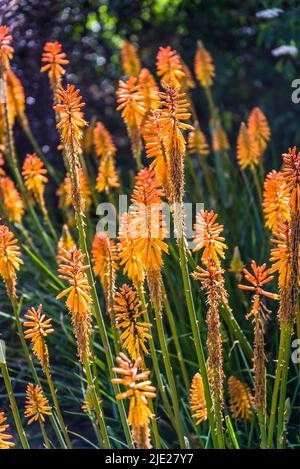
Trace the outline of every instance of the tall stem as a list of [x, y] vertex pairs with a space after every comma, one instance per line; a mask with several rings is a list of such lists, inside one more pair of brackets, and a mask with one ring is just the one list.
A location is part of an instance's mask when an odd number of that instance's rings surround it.
[[291, 337], [293, 328], [291, 320], [290, 322], [283, 326], [283, 331], [284, 337], [283, 342], [282, 365], [282, 376], [281, 381], [279, 402], [278, 413], [278, 421], [277, 444], [277, 449], [283, 449], [285, 445], [285, 407], [286, 394], [288, 374], [289, 366]]
[[43, 438], [45, 443], [45, 447], [48, 449], [51, 449], [50, 443], [46, 432], [44, 424], [40, 418], [39, 421], [39, 422]]

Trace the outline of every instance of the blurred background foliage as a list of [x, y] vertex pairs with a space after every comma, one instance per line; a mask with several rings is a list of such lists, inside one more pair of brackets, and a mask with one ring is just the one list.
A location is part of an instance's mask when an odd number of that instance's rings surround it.
[[[213, 91], [215, 100], [223, 114], [224, 123], [234, 149], [240, 121], [247, 118], [250, 109], [258, 104], [270, 120], [273, 135], [272, 150], [267, 155], [266, 168], [278, 167], [281, 153], [300, 140], [299, 117], [300, 104], [292, 104], [292, 80], [299, 77], [300, 6], [298, 1], [262, 1], [250, 0], [243, 2], [235, 0], [50, 0], [0, 0], [2, 23], [9, 23], [13, 31], [15, 51], [14, 67], [25, 87], [27, 98], [27, 111], [35, 134], [44, 151], [51, 159], [56, 152], [57, 136], [53, 131], [54, 123], [47, 77], [40, 74], [40, 59], [45, 41], [61, 41], [70, 61], [66, 80], [79, 86], [86, 103], [86, 117], [90, 120], [93, 116], [104, 121], [113, 134], [120, 149], [118, 158], [121, 166], [131, 160], [125, 129], [120, 116], [115, 110], [115, 90], [122, 73], [120, 58], [120, 49], [123, 39], [127, 38], [137, 46], [144, 65], [154, 71], [156, 54], [159, 46], [170, 45], [179, 51], [187, 65], [192, 69], [197, 38], [202, 40], [215, 59], [217, 75]], [[207, 130], [208, 112], [202, 90], [198, 87], [192, 93], [202, 127]], [[20, 131], [17, 137], [23, 155], [28, 149]]]

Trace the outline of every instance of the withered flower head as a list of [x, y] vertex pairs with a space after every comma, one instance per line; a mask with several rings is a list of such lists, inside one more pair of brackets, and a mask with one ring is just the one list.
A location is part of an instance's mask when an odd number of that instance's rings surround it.
[[194, 62], [195, 70], [195, 74], [200, 83], [202, 87], [207, 88], [211, 86], [213, 82], [213, 79], [215, 75], [215, 68], [212, 57], [208, 51], [205, 48], [202, 41], [197, 41], [197, 49], [195, 57], [195, 64]]
[[4, 281], [7, 289], [8, 294], [10, 297], [15, 295], [16, 270], [18, 271], [23, 262], [20, 258], [20, 249], [17, 243], [17, 240], [7, 226], [3, 225], [0, 225], [0, 274]]
[[230, 411], [232, 415], [235, 419], [239, 419], [250, 420], [253, 414], [253, 396], [252, 396], [248, 385], [247, 385], [234, 376], [230, 376], [228, 380], [229, 404]]
[[142, 308], [142, 304], [136, 293], [129, 285], [125, 284], [115, 293], [114, 302], [115, 319], [117, 324], [117, 328], [120, 329], [121, 333], [120, 339], [122, 340], [124, 349], [128, 350], [130, 357], [135, 360], [144, 353], [148, 353], [145, 343], [147, 340], [151, 340], [151, 324], [144, 322], [143, 319], [145, 312]]
[[45, 415], [51, 415], [51, 407], [48, 400], [44, 395], [43, 391], [39, 385], [34, 386], [32, 383], [29, 383], [27, 387], [26, 396], [25, 413], [25, 417], [29, 419], [28, 422], [29, 425], [35, 421], [39, 421], [44, 422], [45, 420]]
[[112, 379], [112, 384], [120, 384], [125, 386], [127, 390], [117, 395], [117, 399], [125, 399], [130, 398], [130, 402], [128, 420], [129, 425], [132, 427], [132, 435], [138, 449], [147, 449], [151, 448], [149, 426], [149, 421], [153, 416], [148, 404], [148, 399], [156, 398], [156, 388], [154, 387], [149, 379], [150, 371], [146, 370], [142, 372], [139, 372], [139, 367], [142, 361], [140, 357], [133, 363], [129, 360], [125, 354], [121, 352], [116, 360], [120, 366], [112, 369], [117, 375], [121, 375], [121, 377]]
[[123, 69], [126, 76], [131, 77], [136, 77], [139, 75], [141, 68], [141, 63], [138, 54], [134, 45], [127, 40], [124, 40], [123, 45], [121, 52], [121, 56]]
[[51, 322], [51, 318], [45, 319], [45, 315], [42, 310], [42, 305], [40, 304], [37, 310], [33, 307], [24, 314], [25, 320], [23, 325], [25, 329], [25, 339], [30, 339], [34, 353], [40, 361], [41, 365], [44, 370], [48, 369], [49, 363], [49, 354], [47, 345], [45, 340], [48, 335], [54, 332]]
[[61, 84], [62, 79], [62, 75], [65, 74], [65, 70], [63, 66], [70, 62], [66, 59], [66, 54], [62, 50], [62, 45], [58, 42], [47, 42], [44, 47], [44, 51], [41, 59], [43, 63], [47, 63], [41, 68], [41, 72], [48, 72], [49, 79], [52, 87], [54, 88]]
[[85, 255], [80, 250], [75, 247], [68, 252], [62, 248], [59, 258], [59, 277], [68, 282], [70, 286], [61, 292], [57, 297], [57, 300], [67, 295], [66, 305], [71, 315], [74, 328], [74, 331], [77, 342], [78, 354], [83, 363], [85, 356], [89, 357], [90, 353], [90, 346], [89, 341], [91, 330], [91, 297], [90, 292], [91, 288], [85, 271], [90, 267], [84, 264]]
[[196, 425], [198, 425], [202, 422], [207, 420], [207, 409], [204, 390], [203, 381], [201, 375], [198, 373], [196, 373], [192, 380], [190, 392], [190, 406], [193, 412], [192, 416], [196, 421]]
[[13, 181], [10, 177], [6, 176], [4, 177], [0, 177], [0, 189], [1, 195], [7, 216], [9, 221], [13, 223], [19, 223], [22, 221], [22, 217], [24, 213], [25, 209], [23, 201]]
[[5, 423], [7, 419], [5, 416], [4, 412], [0, 412], [0, 449], [8, 449], [16, 445], [11, 441], [13, 437], [10, 435], [6, 433], [6, 432], [9, 427], [9, 425]]
[[2, 25], [0, 27], [0, 69], [8, 69], [9, 67], [9, 62], [13, 55], [14, 50], [10, 44], [13, 38], [10, 34], [9, 36], [9, 30], [8, 26]]

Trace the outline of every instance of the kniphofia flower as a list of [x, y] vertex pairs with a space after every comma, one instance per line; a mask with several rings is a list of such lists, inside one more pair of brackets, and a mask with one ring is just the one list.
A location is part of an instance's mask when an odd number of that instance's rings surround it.
[[265, 225], [272, 230], [273, 230], [276, 225], [279, 221], [288, 221], [290, 218], [289, 206], [289, 202], [290, 202], [285, 179], [282, 173], [273, 170], [267, 174], [264, 184], [263, 203], [263, 209], [265, 220]]
[[193, 412], [192, 416], [196, 421], [196, 426], [203, 422], [207, 420], [207, 410], [204, 390], [203, 381], [200, 373], [196, 373], [192, 380], [190, 392], [190, 406]]
[[52, 87], [54, 88], [62, 83], [62, 77], [65, 73], [64, 65], [68, 64], [69, 62], [66, 58], [66, 54], [62, 50], [62, 45], [58, 42], [47, 42], [44, 47], [44, 50], [41, 61], [46, 64], [41, 68], [41, 72], [48, 72], [49, 79]]
[[96, 189], [99, 193], [104, 192], [109, 193], [111, 189], [115, 189], [120, 187], [119, 177], [115, 167], [115, 161], [113, 157], [109, 153], [100, 160], [96, 184]]
[[262, 111], [256, 106], [251, 112], [248, 121], [248, 130], [250, 135], [253, 139], [257, 148], [257, 150], [260, 160], [265, 150], [267, 145], [267, 144], [271, 137], [271, 133], [269, 125], [266, 117]]
[[204, 262], [209, 259], [214, 261], [217, 263], [219, 257], [224, 258], [225, 256], [224, 250], [228, 248], [224, 242], [225, 238], [219, 235], [223, 232], [223, 226], [216, 222], [218, 215], [213, 210], [209, 211], [205, 210], [201, 210], [196, 216], [196, 222], [194, 226], [195, 233], [194, 242], [196, 246], [194, 249], [195, 253], [203, 248], [202, 259], [203, 263]]
[[209, 87], [212, 85], [215, 74], [215, 68], [212, 57], [203, 45], [202, 41], [197, 41], [197, 48], [194, 65], [195, 67], [195, 74], [201, 85], [205, 88]]
[[123, 266], [124, 272], [133, 283], [136, 288], [142, 287], [144, 280], [144, 274], [143, 265], [141, 260], [135, 251], [134, 237], [132, 237], [130, 233], [131, 217], [126, 211], [122, 216], [119, 232], [119, 244], [118, 246], [120, 258], [120, 265]]
[[11, 45], [10, 45], [13, 38], [9, 33], [9, 28], [5, 25], [1, 25], [0, 28], [0, 70], [8, 69], [10, 66], [9, 62], [13, 55], [14, 50]]
[[25, 339], [30, 339], [34, 353], [39, 360], [44, 371], [48, 370], [49, 364], [49, 355], [48, 348], [45, 338], [50, 334], [54, 332], [51, 322], [51, 318], [46, 319], [46, 317], [42, 310], [42, 305], [40, 304], [37, 310], [33, 307], [27, 311], [27, 312], [24, 316], [25, 320], [23, 325], [25, 329]]
[[193, 154], [197, 154], [201, 156], [205, 156], [209, 154], [209, 147], [205, 136], [201, 129], [200, 130], [199, 125], [195, 125], [195, 129], [191, 131], [188, 136], [188, 148], [190, 153]]
[[13, 439], [13, 436], [5, 432], [9, 429], [9, 425], [5, 423], [7, 419], [5, 416], [4, 412], [0, 412], [0, 450], [7, 449], [11, 448], [12, 447], [16, 445], [11, 441], [9, 441]]
[[[150, 111], [158, 108], [160, 103], [159, 94], [159, 89], [153, 76], [147, 68], [143, 68], [140, 73], [138, 78], [139, 82], [140, 91], [143, 98], [143, 105], [145, 109], [145, 115], [146, 116], [149, 115]], [[145, 118], [144, 116], [144, 122]]]
[[71, 177], [69, 172], [67, 174], [62, 185], [58, 188], [57, 193], [60, 199], [59, 204], [60, 208], [65, 209], [72, 205], [73, 198], [79, 196], [79, 201], [81, 209], [84, 213], [88, 213], [92, 203], [92, 195], [88, 179], [81, 167], [79, 167], [77, 172], [78, 180], [78, 184], [76, 190], [76, 194], [74, 197], [72, 182]]
[[229, 408], [233, 418], [237, 419], [250, 420], [253, 414], [253, 397], [250, 390], [248, 385], [244, 383], [234, 376], [230, 376], [228, 380], [229, 404]]
[[117, 150], [115, 145], [113, 142], [111, 135], [102, 122], [97, 122], [93, 130], [93, 138], [95, 150], [96, 155], [100, 158], [104, 157], [108, 155], [113, 156], [115, 155]]
[[58, 242], [57, 251], [57, 256], [59, 261], [59, 257], [63, 254], [62, 250], [69, 251], [76, 247], [75, 241], [74, 241], [67, 225], [65, 224], [64, 224], [62, 229], [62, 233], [60, 238]]
[[144, 322], [143, 319], [145, 312], [142, 308], [142, 304], [136, 293], [129, 285], [125, 284], [115, 293], [114, 302], [114, 310], [117, 327], [121, 333], [120, 338], [123, 344], [123, 348], [127, 350], [131, 358], [135, 360], [143, 354], [147, 354], [148, 352], [145, 342], [151, 339], [151, 324]]
[[131, 142], [133, 155], [137, 159], [139, 160], [142, 146], [141, 139], [141, 126], [145, 110], [143, 103], [143, 96], [140, 90], [140, 87], [135, 77], [131, 77], [125, 82], [119, 80], [119, 87], [117, 91], [117, 99], [118, 105], [117, 110], [122, 111], [122, 116], [126, 125]]
[[300, 212], [300, 152], [297, 153], [297, 148], [293, 146], [292, 150], [290, 147], [288, 153], [282, 155], [283, 157], [283, 164], [282, 173], [285, 179], [287, 190], [287, 192], [290, 196], [290, 207], [292, 212]]
[[36, 200], [42, 208], [45, 207], [45, 203], [44, 196], [45, 186], [49, 179], [46, 177], [47, 171], [44, 165], [42, 160], [35, 154], [27, 154], [23, 164], [22, 170], [22, 174], [24, 178], [25, 185], [28, 191], [32, 193]]
[[240, 128], [237, 143], [237, 156], [238, 162], [241, 168], [246, 169], [249, 165], [252, 171], [259, 162], [259, 154], [257, 146], [253, 137], [250, 133], [245, 123], [242, 121]]
[[184, 190], [184, 168], [185, 140], [181, 130], [193, 130], [192, 126], [184, 122], [190, 118], [190, 114], [187, 109], [189, 105], [184, 92], [181, 92], [179, 88], [174, 87], [173, 84], [167, 84], [163, 81], [164, 92], [160, 93], [161, 103], [162, 107], [158, 110], [159, 116], [159, 120], [162, 130], [162, 136], [164, 140], [165, 147], [169, 162], [170, 169], [171, 193], [171, 201], [177, 203], [181, 204]]
[[184, 73], [182, 62], [180, 57], [176, 50], [171, 49], [169, 45], [168, 47], [160, 47], [157, 56], [156, 67], [157, 65], [157, 74], [163, 82], [168, 83], [172, 81], [175, 87], [180, 87], [182, 79], [185, 77], [185, 71]]
[[7, 291], [9, 296], [11, 297], [15, 295], [16, 271], [18, 271], [23, 262], [20, 258], [21, 255], [17, 240], [7, 226], [3, 225], [0, 225], [0, 274], [6, 286]]
[[219, 118], [214, 118], [211, 123], [212, 123], [213, 132], [212, 141], [212, 147], [215, 152], [219, 152], [220, 153], [225, 152], [230, 149], [230, 146], [227, 135], [223, 127]]
[[25, 109], [25, 94], [23, 86], [19, 79], [11, 69], [7, 69], [5, 73], [6, 87], [7, 92], [8, 112], [9, 121], [12, 126], [14, 123], [15, 117], [19, 117], [22, 121], [26, 120], [24, 113]]
[[60, 129], [62, 141], [67, 145], [73, 147], [73, 149], [76, 153], [80, 148], [80, 142], [83, 133], [83, 129], [87, 124], [83, 117], [84, 117], [83, 113], [81, 109], [85, 106], [80, 95], [80, 90], [75, 88], [75, 86], [68, 84], [66, 90], [59, 86], [55, 95], [58, 103], [54, 108], [54, 109], [58, 111], [60, 120], [57, 125], [57, 128]]
[[45, 420], [45, 416], [51, 415], [51, 407], [48, 400], [45, 396], [40, 386], [38, 385], [35, 386], [30, 382], [27, 387], [26, 394], [25, 417], [29, 419], [28, 422], [29, 425], [36, 421], [40, 421], [43, 423]]
[[113, 309], [114, 294], [115, 288], [115, 284], [118, 268], [118, 252], [117, 247], [113, 240], [110, 239], [107, 233], [99, 232], [94, 237], [92, 248], [92, 253], [93, 257], [92, 260], [94, 265], [93, 268], [95, 275], [100, 277], [102, 287], [105, 295], [107, 312], [111, 319], [113, 324], [115, 323]]
[[21, 223], [22, 219], [25, 209], [23, 201], [13, 181], [10, 177], [6, 176], [4, 177], [0, 177], [0, 189], [1, 195], [7, 216], [9, 221], [13, 223]]
[[130, 399], [128, 422], [132, 429], [132, 435], [138, 449], [147, 449], [151, 448], [149, 427], [149, 421], [153, 416], [148, 403], [148, 399], [152, 399], [156, 397], [156, 388], [154, 387], [149, 379], [150, 371], [146, 370], [139, 372], [139, 368], [141, 364], [142, 360], [140, 357], [133, 363], [129, 360], [125, 354], [121, 352], [117, 360], [119, 366], [112, 369], [117, 375], [121, 375], [121, 377], [112, 379], [112, 384], [119, 384], [124, 386], [127, 390], [117, 395], [117, 399]]
[[126, 76], [131, 77], [136, 77], [139, 75], [141, 68], [141, 63], [138, 54], [134, 45], [127, 40], [124, 40], [123, 45], [121, 52], [121, 56], [123, 69]]
[[62, 249], [59, 258], [59, 277], [68, 282], [70, 286], [63, 290], [56, 298], [59, 299], [66, 296], [66, 305], [71, 315], [74, 328], [74, 331], [77, 342], [78, 355], [83, 363], [85, 357], [90, 355], [90, 346], [89, 341], [91, 330], [91, 297], [90, 292], [91, 288], [89, 285], [86, 270], [90, 267], [84, 264], [85, 255], [80, 250], [75, 247], [69, 251]]

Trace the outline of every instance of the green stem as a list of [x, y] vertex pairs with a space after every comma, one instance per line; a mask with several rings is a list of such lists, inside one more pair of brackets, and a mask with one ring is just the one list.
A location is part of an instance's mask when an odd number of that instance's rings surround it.
[[251, 362], [253, 358], [253, 352], [252, 348], [235, 318], [234, 318], [233, 314], [231, 310], [228, 306], [223, 303], [221, 306], [220, 311], [221, 316], [224, 321], [236, 340], [238, 340], [239, 344], [248, 360]]
[[45, 443], [45, 447], [48, 449], [51, 449], [51, 446], [46, 432], [44, 424], [40, 418], [39, 421], [39, 422], [43, 438]]
[[260, 429], [260, 433], [261, 447], [262, 449], [266, 449], [267, 447], [268, 442], [267, 442], [266, 423], [266, 417], [265, 412], [264, 414], [262, 410], [258, 410], [257, 413], [258, 420]]
[[88, 384], [91, 392], [92, 402], [93, 400], [93, 406], [97, 419], [101, 434], [101, 445], [102, 449], [110, 449], [111, 447], [107, 431], [106, 425], [104, 419], [102, 410], [100, 407], [100, 402], [98, 398], [95, 390], [94, 381], [91, 371], [90, 364], [88, 359], [85, 355], [84, 366]]
[[14, 420], [21, 443], [24, 449], [30, 449], [30, 447], [24, 430], [22, 424], [20, 417], [19, 411], [17, 405], [14, 395], [8, 370], [6, 363], [1, 362], [0, 365], [2, 374], [7, 392], [10, 403], [11, 409], [13, 414]]
[[72, 445], [64, 422], [60, 408], [57, 397], [52, 378], [51, 374], [48, 368], [46, 368], [45, 371], [46, 376], [53, 402], [56, 414], [62, 431], [66, 442], [69, 449], [71, 449]]
[[226, 415], [225, 417], [225, 421], [227, 429], [234, 447], [236, 449], [240, 449], [239, 446], [238, 440], [237, 439], [236, 434], [233, 428], [231, 420], [229, 415]]
[[198, 325], [198, 321], [195, 310], [193, 296], [192, 296], [190, 279], [189, 275], [185, 244], [185, 240], [183, 236], [181, 236], [178, 241], [179, 252], [180, 260], [179, 258], [184, 288], [185, 296], [187, 304], [189, 316], [191, 324], [193, 336], [198, 362], [200, 372], [202, 377], [209, 422], [210, 425], [213, 443], [215, 448], [222, 448], [222, 442], [219, 435], [216, 434], [216, 428], [211, 395], [210, 388], [206, 366], [206, 363], [199, 330]]
[[287, 385], [289, 365], [290, 356], [290, 352], [291, 338], [293, 328], [292, 321], [290, 321], [283, 326], [283, 332], [284, 336], [283, 345], [282, 368], [282, 376], [281, 381], [279, 401], [278, 414], [278, 420], [277, 443], [277, 449], [283, 449], [285, 445], [285, 406]]

